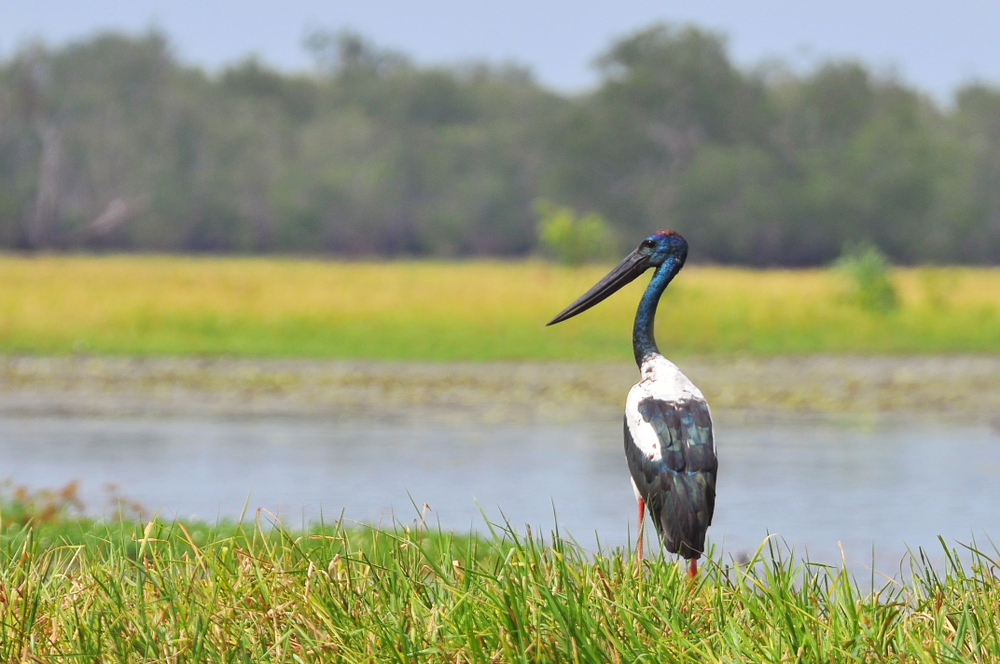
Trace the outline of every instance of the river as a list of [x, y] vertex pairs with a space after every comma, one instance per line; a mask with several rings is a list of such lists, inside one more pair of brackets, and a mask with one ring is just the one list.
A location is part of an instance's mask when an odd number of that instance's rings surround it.
[[[56, 487], [77, 479], [88, 513], [109, 515], [109, 482], [120, 494], [167, 518], [252, 519], [259, 507], [291, 526], [341, 517], [366, 523], [413, 522], [427, 503], [426, 520], [455, 531], [485, 530], [485, 518], [548, 534], [555, 524], [589, 550], [625, 545], [636, 526], [635, 505], [623, 454], [621, 422], [608, 419], [559, 425], [423, 422], [411, 419], [349, 418], [337, 421], [302, 418], [136, 418], [0, 416], [0, 476], [33, 487]], [[716, 426], [720, 462], [716, 515], [709, 539], [735, 558], [751, 554], [769, 533], [812, 560], [839, 563], [842, 549], [850, 564], [894, 575], [907, 548], [925, 547], [940, 556], [939, 534], [951, 545], [1000, 533], [1000, 435], [991, 425], [917, 419], [846, 424], [841, 420], [727, 422], [723, 417]]]

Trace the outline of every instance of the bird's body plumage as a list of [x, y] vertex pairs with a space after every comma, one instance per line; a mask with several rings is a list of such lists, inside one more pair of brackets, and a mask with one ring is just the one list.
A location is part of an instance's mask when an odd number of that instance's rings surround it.
[[711, 524], [714, 509], [717, 462], [710, 409], [700, 390], [672, 363], [657, 352], [646, 357], [641, 368], [642, 380], [630, 390], [625, 408], [624, 447], [636, 498], [643, 501], [668, 551], [696, 560], [703, 553], [706, 530]]
[[639, 303], [634, 322], [632, 339], [634, 356], [642, 378], [631, 390], [626, 401], [624, 431], [625, 452], [640, 512], [639, 559], [642, 554], [642, 520], [648, 511], [668, 551], [690, 560], [692, 575], [696, 570], [695, 562], [704, 552], [705, 535], [714, 514], [717, 462], [711, 415], [707, 402], [699, 389], [672, 363], [659, 352], [653, 333], [656, 310], [663, 292], [683, 266], [687, 255], [687, 242], [674, 231], [658, 231], [647, 238], [606, 276], [551, 321], [549, 326], [579, 314], [602, 301], [651, 267], [656, 269]]

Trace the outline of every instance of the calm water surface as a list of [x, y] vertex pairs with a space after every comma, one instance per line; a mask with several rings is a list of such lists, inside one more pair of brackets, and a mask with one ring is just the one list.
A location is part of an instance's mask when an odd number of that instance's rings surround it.
[[[104, 483], [114, 483], [121, 494], [169, 517], [237, 518], [247, 504], [249, 516], [260, 506], [293, 525], [325, 515], [367, 522], [413, 521], [418, 515], [412, 503], [430, 505], [428, 519], [457, 530], [484, 527], [480, 508], [492, 521], [506, 518], [520, 529], [526, 522], [547, 533], [553, 526], [553, 507], [561, 529], [588, 548], [624, 545], [635, 530], [636, 510], [622, 449], [621, 426], [617, 421], [566, 426], [456, 425], [354, 421], [344, 422], [0, 418], [0, 475], [37, 488], [80, 480], [82, 497], [92, 513], [107, 511]], [[876, 568], [891, 574], [908, 546], [937, 549], [938, 534], [951, 543], [1000, 534], [1000, 435], [989, 427], [921, 422], [860, 428], [796, 424], [718, 428], [719, 496], [710, 539], [734, 556], [753, 551], [770, 532], [815, 560], [840, 561], [840, 542], [849, 560], [857, 564], [871, 563], [874, 549]]]

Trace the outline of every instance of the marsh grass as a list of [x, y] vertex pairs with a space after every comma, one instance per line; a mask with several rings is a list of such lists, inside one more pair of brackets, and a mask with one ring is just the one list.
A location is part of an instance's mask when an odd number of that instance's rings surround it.
[[[352, 263], [263, 258], [9, 256], [0, 258], [0, 353], [167, 355], [182, 354], [420, 360], [566, 359], [628, 360], [632, 316], [644, 279], [580, 317], [548, 329], [543, 324], [600, 278], [609, 266], [563, 267], [541, 262], [422, 262]], [[1000, 270], [956, 268], [900, 269], [891, 274], [899, 305], [888, 312], [871, 312], [844, 297], [851, 284], [839, 270], [764, 271], [688, 266], [668, 289], [658, 314], [657, 340], [673, 354], [944, 353], [1000, 352]]]
[[689, 581], [676, 562], [658, 557], [645, 562], [640, 576], [630, 551], [620, 550], [591, 554], [555, 533], [544, 539], [495, 525], [487, 536], [461, 536], [412, 523], [381, 529], [338, 523], [295, 532], [259, 519], [254, 523], [99, 523], [75, 519], [32, 526], [5, 526], [0, 537], [0, 661], [398, 662], [697, 662], [1000, 661], [1000, 591], [997, 552], [949, 551], [936, 567], [923, 552], [912, 558], [910, 580], [903, 584], [872, 575], [870, 593], [841, 569], [799, 562], [771, 540], [743, 565], [713, 554], [696, 581]]

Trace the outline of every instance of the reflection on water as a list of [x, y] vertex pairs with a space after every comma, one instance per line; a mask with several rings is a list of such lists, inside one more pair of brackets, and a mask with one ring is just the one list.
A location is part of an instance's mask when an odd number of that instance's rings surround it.
[[[0, 417], [0, 475], [34, 487], [54, 487], [76, 478], [82, 482], [81, 496], [94, 512], [101, 512], [102, 484], [115, 483], [120, 493], [168, 516], [197, 516], [209, 520], [239, 516], [246, 503], [250, 516], [260, 506], [293, 525], [325, 515], [363, 521], [413, 520], [418, 514], [412, 503], [430, 505], [429, 518], [457, 531], [483, 527], [480, 507], [490, 518], [551, 529], [554, 509], [561, 529], [589, 548], [595, 548], [595, 532], [603, 545], [623, 545], [635, 527], [635, 507], [622, 450], [620, 422], [587, 423], [573, 426], [455, 425], [354, 421], [350, 422], [60, 419]], [[720, 464], [716, 519], [709, 538], [734, 555], [754, 550], [769, 531], [818, 560], [839, 561], [841, 541], [849, 559], [868, 564], [874, 547], [878, 569], [891, 573], [908, 546], [936, 547], [938, 534], [951, 542], [1000, 531], [1000, 437], [988, 427], [924, 422], [864, 429], [792, 424], [718, 429]]]

